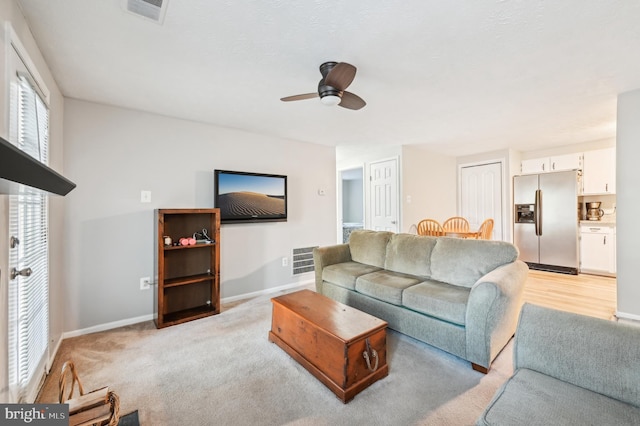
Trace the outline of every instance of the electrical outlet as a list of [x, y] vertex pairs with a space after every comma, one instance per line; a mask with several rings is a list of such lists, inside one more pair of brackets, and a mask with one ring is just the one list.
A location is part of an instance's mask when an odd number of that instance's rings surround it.
[[146, 290], [150, 289], [150, 284], [151, 282], [150, 277], [142, 277], [144, 278], [140, 278], [140, 290]]
[[282, 267], [287, 267], [288, 265], [288, 257], [283, 257], [282, 260]]

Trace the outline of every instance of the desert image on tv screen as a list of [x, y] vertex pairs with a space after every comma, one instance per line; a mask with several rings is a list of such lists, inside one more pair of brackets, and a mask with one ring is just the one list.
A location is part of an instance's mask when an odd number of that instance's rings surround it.
[[220, 209], [222, 218], [246, 217], [285, 216], [285, 178], [275, 177], [220, 173], [218, 177], [218, 205]]

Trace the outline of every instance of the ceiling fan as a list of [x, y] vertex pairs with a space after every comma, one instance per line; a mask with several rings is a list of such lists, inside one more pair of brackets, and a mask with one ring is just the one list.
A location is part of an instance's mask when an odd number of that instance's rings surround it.
[[319, 66], [322, 78], [318, 84], [318, 88], [317, 92], [297, 95], [280, 98], [284, 102], [309, 99], [319, 97], [324, 105], [338, 105], [345, 108], [353, 110], [358, 110], [365, 106], [366, 102], [358, 96], [345, 90], [352, 82], [356, 73], [356, 67], [350, 64], [343, 62], [326, 62]]

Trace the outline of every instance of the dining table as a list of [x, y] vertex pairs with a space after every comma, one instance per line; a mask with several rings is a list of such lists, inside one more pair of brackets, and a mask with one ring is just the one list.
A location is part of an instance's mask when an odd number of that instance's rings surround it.
[[479, 231], [457, 230], [445, 230], [444, 232], [445, 236], [447, 236], [459, 238], [473, 238], [477, 239], [478, 238], [480, 233]]

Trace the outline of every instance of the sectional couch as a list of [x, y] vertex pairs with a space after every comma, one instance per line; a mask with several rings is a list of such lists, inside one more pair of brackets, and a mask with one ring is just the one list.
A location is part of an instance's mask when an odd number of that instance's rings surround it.
[[390, 328], [420, 340], [471, 362], [474, 369], [486, 373], [492, 362], [514, 334], [522, 301], [522, 294], [528, 270], [526, 264], [519, 260], [516, 247], [507, 242], [410, 235], [379, 231], [358, 230], [351, 233], [348, 243], [314, 249], [316, 291], [333, 299], [369, 313], [388, 322]]
[[477, 422], [478, 426], [519, 425], [640, 425], [640, 326], [620, 323], [559, 311], [526, 303], [522, 310], [514, 343], [514, 372], [511, 378], [501, 387]]

